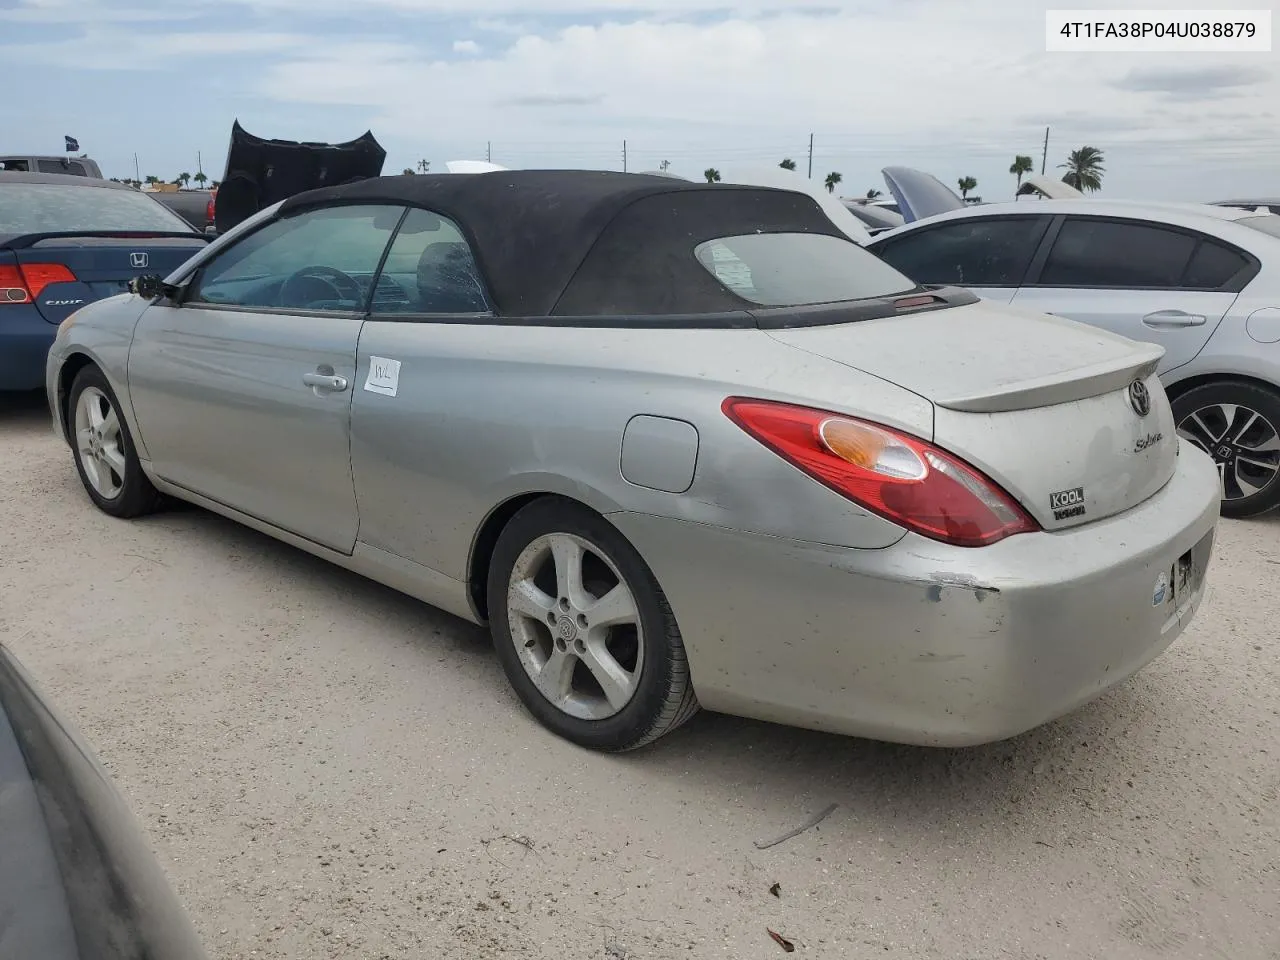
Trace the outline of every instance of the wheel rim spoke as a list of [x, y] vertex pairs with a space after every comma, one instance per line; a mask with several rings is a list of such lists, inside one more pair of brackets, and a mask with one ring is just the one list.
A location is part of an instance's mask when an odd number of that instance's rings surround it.
[[601, 688], [609, 704], [615, 711], [620, 710], [629, 702], [635, 691], [637, 678], [620, 665], [609, 651], [603, 638], [597, 639], [593, 637], [587, 643], [581, 658]]
[[118, 448], [105, 448], [102, 453], [101, 458], [104, 464], [114, 475], [118, 482], [115, 486], [123, 483], [126, 466], [124, 456]]
[[587, 607], [585, 614], [592, 628], [606, 628], [628, 624], [638, 623], [639, 617], [634, 597], [625, 584], [619, 583], [603, 597]]
[[553, 648], [552, 652], [533, 676], [534, 682], [540, 692], [551, 702], [562, 708], [572, 695], [572, 681], [577, 658], [568, 652]]
[[511, 610], [530, 618], [541, 621], [554, 612], [556, 605], [556, 599], [546, 594], [529, 579], [524, 579], [513, 583], [508, 593], [508, 604]]
[[588, 595], [583, 582], [583, 569], [584, 551], [582, 545], [575, 539], [567, 536], [559, 535], [551, 538], [551, 550], [555, 567], [557, 587], [561, 598], [566, 598], [572, 607], [581, 609], [589, 603]]

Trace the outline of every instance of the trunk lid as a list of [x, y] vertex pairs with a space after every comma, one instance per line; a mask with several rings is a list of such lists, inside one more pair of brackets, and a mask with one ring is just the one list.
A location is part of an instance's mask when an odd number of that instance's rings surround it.
[[[125, 235], [67, 236], [44, 238], [18, 238], [18, 246], [6, 249], [0, 243], [0, 257], [18, 265], [30, 282], [35, 281], [33, 301], [40, 315], [51, 324], [58, 324], [73, 312], [92, 302], [126, 292], [130, 280], [145, 274], [167, 276], [207, 245], [207, 238], [193, 233], [190, 237]], [[56, 279], [64, 274], [51, 268], [65, 267], [75, 280]], [[42, 285], [40, 278], [56, 278]]]
[[1155, 371], [1164, 348], [1136, 342], [1082, 324], [986, 302], [867, 321], [769, 331], [778, 341], [890, 381], [930, 400], [935, 406], [933, 442], [965, 459], [1007, 489], [1048, 531], [1081, 525], [1126, 511], [1160, 491], [1176, 470], [1178, 443], [1169, 404]]

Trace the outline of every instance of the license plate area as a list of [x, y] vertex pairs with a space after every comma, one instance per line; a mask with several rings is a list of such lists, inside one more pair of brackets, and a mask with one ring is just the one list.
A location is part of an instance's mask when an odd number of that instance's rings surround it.
[[1202, 588], [1209, 559], [1212, 552], [1214, 534], [1211, 530], [1196, 545], [1179, 557], [1170, 570], [1170, 579], [1174, 603], [1178, 605], [1194, 596]]

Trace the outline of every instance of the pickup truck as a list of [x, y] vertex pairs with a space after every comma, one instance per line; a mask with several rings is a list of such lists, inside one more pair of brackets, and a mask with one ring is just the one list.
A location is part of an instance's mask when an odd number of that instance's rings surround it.
[[216, 188], [211, 190], [146, 191], [147, 195], [164, 205], [188, 222], [196, 229], [207, 234], [214, 234], [214, 201], [217, 193]]
[[104, 179], [101, 170], [97, 162], [85, 157], [54, 155], [16, 154], [12, 155], [0, 155], [0, 171], [35, 173], [47, 173], [82, 176], [99, 179]]

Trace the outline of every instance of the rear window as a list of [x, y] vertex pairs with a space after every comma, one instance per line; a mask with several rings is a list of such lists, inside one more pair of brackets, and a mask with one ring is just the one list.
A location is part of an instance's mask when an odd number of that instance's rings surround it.
[[32, 233], [88, 231], [148, 231], [193, 232], [191, 226], [157, 202], [133, 190], [46, 183], [0, 183], [0, 234], [17, 235]]
[[1280, 237], [1280, 216], [1272, 214], [1261, 216], [1242, 218], [1236, 222], [1275, 237]]
[[730, 292], [747, 301], [761, 306], [796, 306], [892, 296], [914, 289], [917, 284], [852, 241], [824, 234], [780, 233], [761, 233], [718, 238], [698, 244], [694, 251], [699, 263]]

